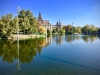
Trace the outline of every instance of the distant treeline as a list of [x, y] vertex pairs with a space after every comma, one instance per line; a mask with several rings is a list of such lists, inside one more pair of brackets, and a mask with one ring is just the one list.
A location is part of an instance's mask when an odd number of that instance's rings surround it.
[[91, 25], [87, 24], [82, 27], [79, 26], [75, 27], [71, 25], [68, 25], [63, 27], [66, 31], [66, 33], [70, 34], [75, 33], [79, 33], [79, 34], [83, 33], [88, 34], [92, 34], [96, 33], [99, 29], [100, 28], [96, 27], [92, 24]]

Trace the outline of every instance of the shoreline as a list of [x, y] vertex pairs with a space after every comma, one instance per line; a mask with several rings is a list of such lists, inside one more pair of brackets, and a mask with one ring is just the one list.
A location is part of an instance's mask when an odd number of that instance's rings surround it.
[[[32, 34], [28, 35], [24, 35], [20, 34], [18, 35], [19, 39], [20, 40], [25, 39], [38, 38], [43, 37], [47, 37], [44, 35], [34, 35], [36, 34], [30, 35]], [[0, 38], [1, 39], [7, 39], [10, 40], [8, 39], [17, 40], [17, 35], [16, 34], [12, 34], [12, 35], [6, 38]]]

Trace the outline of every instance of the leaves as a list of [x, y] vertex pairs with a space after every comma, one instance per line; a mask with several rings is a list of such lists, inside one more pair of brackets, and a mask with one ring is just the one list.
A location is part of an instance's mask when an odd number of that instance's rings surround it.
[[[1, 18], [0, 25], [1, 35], [5, 36], [6, 37], [12, 35], [10, 34], [16, 31], [16, 25], [17, 21], [16, 23], [15, 19], [13, 19], [13, 15], [11, 14], [7, 14], [5, 17], [4, 14]], [[16, 18], [16, 17], [15, 16], [15, 18]]]
[[35, 33], [37, 31], [36, 20], [36, 19], [33, 15], [30, 10], [25, 11], [27, 10], [24, 10], [20, 11], [18, 18], [19, 16], [19, 24], [21, 31], [23, 31], [25, 35], [25, 32], [29, 31], [29, 33]]

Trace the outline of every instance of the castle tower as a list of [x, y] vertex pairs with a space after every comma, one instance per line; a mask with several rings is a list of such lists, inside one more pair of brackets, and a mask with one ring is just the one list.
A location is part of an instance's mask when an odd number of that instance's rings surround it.
[[42, 20], [42, 16], [40, 12], [39, 13], [38, 20]]
[[56, 24], [57, 26], [58, 24], [58, 20]]

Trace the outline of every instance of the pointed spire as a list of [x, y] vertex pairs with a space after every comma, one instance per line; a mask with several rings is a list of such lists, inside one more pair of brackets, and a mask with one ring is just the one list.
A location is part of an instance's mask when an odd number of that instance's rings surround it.
[[57, 26], [58, 24], [58, 20], [56, 24]]
[[39, 17], [42, 17], [40, 11], [39, 13]]
[[38, 20], [42, 20], [42, 16], [40, 12], [39, 13]]

